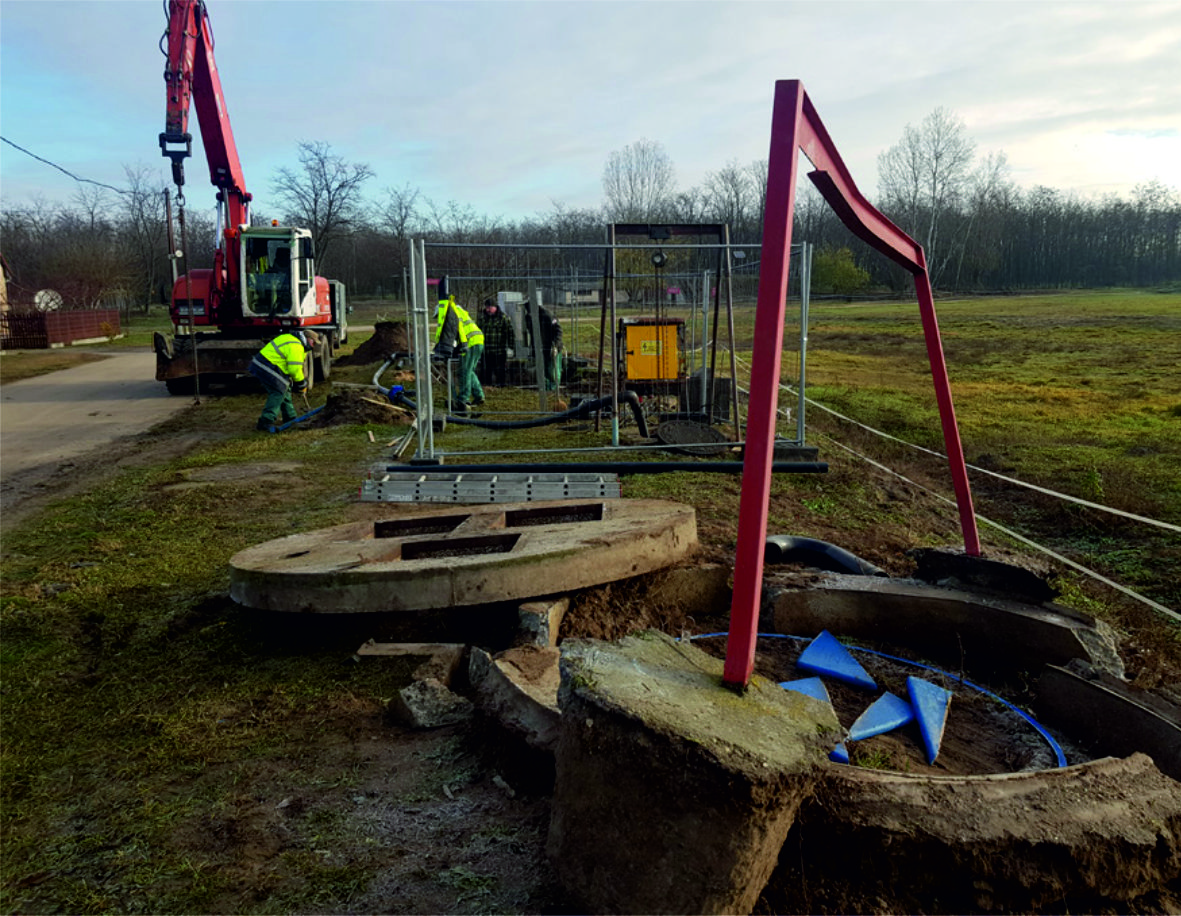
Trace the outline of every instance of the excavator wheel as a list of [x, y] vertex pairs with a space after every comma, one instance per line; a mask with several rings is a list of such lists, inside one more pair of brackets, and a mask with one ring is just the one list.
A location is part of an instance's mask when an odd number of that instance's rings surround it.
[[313, 361], [315, 377], [315, 382], [323, 382], [327, 380], [331, 374], [332, 348], [326, 338], [319, 353], [313, 357]]

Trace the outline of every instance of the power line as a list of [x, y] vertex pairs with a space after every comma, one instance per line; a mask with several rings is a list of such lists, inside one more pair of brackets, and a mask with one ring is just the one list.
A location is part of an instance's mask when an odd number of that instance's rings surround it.
[[61, 166], [31, 152], [5, 137], [0, 136], [0, 140], [31, 157], [60, 171], [76, 181], [88, 183], [114, 191], [120, 194], [130, 194], [128, 190], [119, 188], [100, 182], [78, 176]]

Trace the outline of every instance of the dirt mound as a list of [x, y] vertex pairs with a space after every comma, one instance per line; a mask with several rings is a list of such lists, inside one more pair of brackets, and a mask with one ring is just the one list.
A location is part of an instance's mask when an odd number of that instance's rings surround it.
[[337, 366], [353, 366], [366, 365], [381, 362], [394, 353], [408, 353], [410, 349], [407, 326], [405, 322], [384, 321], [376, 323], [374, 333], [369, 339], [357, 347], [353, 353], [338, 358], [334, 361]]
[[408, 426], [414, 422], [414, 414], [402, 407], [396, 407], [388, 402], [380, 392], [367, 388], [338, 388], [329, 395], [323, 410], [310, 420], [310, 427], [321, 427], [348, 424], [364, 425], [373, 424]]

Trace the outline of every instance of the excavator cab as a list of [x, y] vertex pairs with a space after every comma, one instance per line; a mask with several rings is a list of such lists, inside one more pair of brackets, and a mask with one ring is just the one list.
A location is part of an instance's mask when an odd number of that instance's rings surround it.
[[318, 313], [314, 287], [314, 261], [310, 234], [303, 230], [289, 228], [270, 227], [243, 229], [241, 238], [243, 314], [252, 317], [308, 317]]

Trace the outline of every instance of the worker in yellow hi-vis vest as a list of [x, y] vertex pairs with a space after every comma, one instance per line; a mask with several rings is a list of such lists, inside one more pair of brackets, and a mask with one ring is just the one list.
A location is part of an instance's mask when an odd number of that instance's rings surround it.
[[456, 303], [453, 295], [438, 301], [434, 354], [448, 359], [458, 350], [460, 363], [454, 400], [450, 406], [453, 413], [461, 415], [467, 412], [469, 405], [478, 406], [484, 404], [484, 392], [476, 372], [484, 346], [484, 334], [469, 313]]
[[308, 380], [305, 373], [306, 354], [319, 344], [319, 336], [311, 330], [299, 329], [279, 335], [264, 346], [251, 362], [250, 373], [259, 379], [268, 394], [262, 413], [256, 425], [257, 430], [270, 432], [279, 422], [293, 420], [297, 416], [292, 397], [292, 390], [302, 392], [308, 389]]

